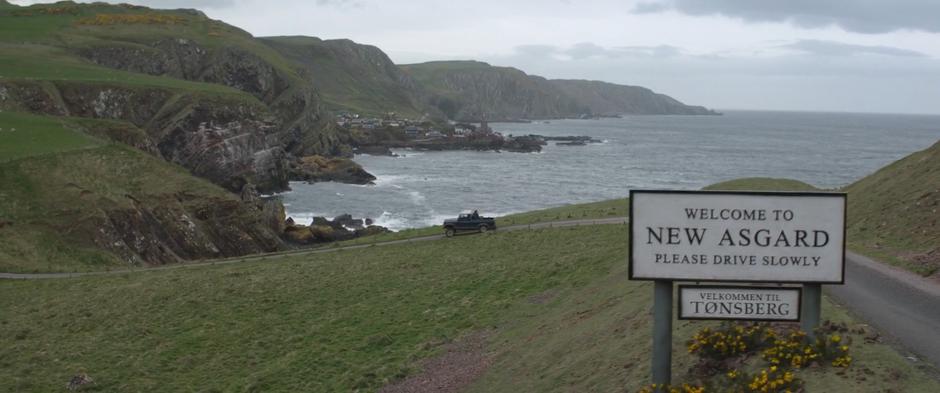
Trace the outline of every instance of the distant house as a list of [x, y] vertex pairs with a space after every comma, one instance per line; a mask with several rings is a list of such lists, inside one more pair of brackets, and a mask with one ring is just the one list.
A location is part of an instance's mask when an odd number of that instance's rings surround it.
[[419, 136], [424, 132], [424, 128], [416, 126], [407, 126], [404, 130], [406, 136], [414, 138]]
[[428, 132], [427, 132], [426, 136], [430, 138], [443, 138], [444, 136], [445, 135], [436, 130], [432, 130]]

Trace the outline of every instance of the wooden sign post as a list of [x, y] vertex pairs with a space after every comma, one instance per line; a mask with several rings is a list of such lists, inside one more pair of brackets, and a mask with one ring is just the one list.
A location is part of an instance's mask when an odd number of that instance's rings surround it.
[[669, 384], [671, 380], [672, 309], [673, 281], [699, 282], [704, 281], [783, 284], [803, 284], [802, 292], [798, 287], [736, 286], [680, 286], [680, 319], [802, 320], [802, 329], [811, 335], [820, 322], [821, 284], [843, 284], [844, 278], [846, 193], [814, 193], [632, 190], [630, 196], [629, 280], [654, 280], [652, 377], [655, 384]]

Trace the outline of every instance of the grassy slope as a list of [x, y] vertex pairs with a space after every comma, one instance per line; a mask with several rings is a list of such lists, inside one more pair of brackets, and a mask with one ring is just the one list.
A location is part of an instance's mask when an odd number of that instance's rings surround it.
[[713, 191], [722, 190], [741, 191], [745, 190], [750, 191], [819, 191], [819, 189], [807, 183], [795, 180], [775, 178], [741, 178], [722, 182], [704, 187], [703, 190], [708, 190]]
[[[395, 68], [393, 72], [399, 72], [393, 63], [377, 48], [360, 44], [347, 40], [323, 40], [313, 37], [289, 36], [291, 37], [266, 37], [261, 40], [279, 50], [284, 56], [292, 59], [310, 71], [312, 79], [327, 107], [334, 110], [343, 110], [371, 116], [381, 116], [388, 112], [394, 112], [403, 117], [420, 118], [423, 111], [415, 105], [416, 99], [411, 92], [405, 89], [394, 76], [387, 73], [386, 67]], [[374, 59], [360, 58], [357, 53], [364, 53]]]
[[[203, 93], [222, 94], [256, 102], [255, 98], [238, 90], [218, 84], [194, 82], [174, 78], [133, 73], [98, 66], [74, 55], [73, 51], [101, 45], [133, 45], [137, 42], [149, 43], [166, 38], [186, 38], [210, 48], [228, 45], [239, 47], [264, 58], [299, 81], [288, 61], [244, 32], [225, 24], [179, 11], [155, 10], [137, 7], [98, 3], [90, 5], [55, 5], [43, 4], [26, 7], [0, 9], [0, 78], [18, 80], [70, 81], [164, 88]], [[80, 22], [99, 15], [151, 15], [180, 17], [185, 21], [180, 24], [119, 23], [105, 26], [85, 25]]]
[[56, 118], [9, 112], [0, 112], [0, 163], [12, 160], [33, 156], [100, 146], [102, 142], [84, 134], [76, 132], [65, 127], [66, 122]]
[[[494, 365], [472, 390], [479, 391], [632, 391], [647, 382], [649, 347], [649, 284], [625, 280], [626, 229], [620, 225], [498, 233], [411, 245], [400, 245], [233, 265], [67, 280], [24, 282], [0, 281], [0, 357], [9, 377], [0, 379], [0, 391], [56, 391], [75, 372], [88, 372], [103, 391], [370, 391], [415, 371], [420, 359], [434, 354], [442, 344], [474, 331], [495, 329], [488, 348]], [[822, 372], [810, 371], [803, 375], [816, 387], [836, 386], [845, 391], [933, 391], [940, 386], [883, 344], [865, 344], [855, 337], [856, 369], [872, 369], [869, 382]], [[681, 323], [675, 340], [677, 349], [691, 330], [706, 325]], [[681, 378], [690, 358], [677, 351], [677, 378]], [[849, 318], [827, 303], [826, 315], [843, 321]], [[526, 299], [539, 294], [549, 302], [538, 304]], [[897, 371], [899, 379], [884, 377]]]
[[848, 240], [851, 247], [860, 251], [901, 265], [916, 272], [926, 275], [936, 273], [940, 267], [940, 172], [940, 141], [929, 148], [906, 157], [844, 188], [849, 194], [849, 217]]
[[[116, 258], [80, 240], [90, 234], [77, 232], [75, 236], [62, 236], [70, 231], [94, 230], [87, 228], [78, 228], [73, 225], [80, 219], [101, 215], [101, 209], [130, 207], [132, 203], [125, 195], [141, 199], [184, 191], [195, 196], [234, 198], [228, 192], [204, 180], [193, 177], [182, 168], [129, 147], [91, 137], [82, 132], [83, 127], [96, 127], [97, 120], [45, 117], [1, 112], [0, 125], [5, 131], [0, 132], [0, 185], [0, 220], [14, 223], [0, 227], [0, 271], [34, 271], [101, 270], [122, 265]], [[7, 125], [15, 125], [17, 130], [9, 133]]]

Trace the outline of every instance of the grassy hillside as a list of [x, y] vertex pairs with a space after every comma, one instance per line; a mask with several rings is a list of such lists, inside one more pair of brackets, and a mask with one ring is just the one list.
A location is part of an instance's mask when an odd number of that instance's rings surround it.
[[507, 67], [495, 67], [485, 63], [474, 61], [438, 61], [418, 64], [402, 65], [402, 69], [430, 94], [429, 103], [453, 119], [468, 121], [479, 121], [484, 114], [490, 121], [532, 118], [549, 118], [570, 117], [589, 112], [587, 108], [564, 94], [544, 78], [528, 75], [518, 69]]
[[[498, 233], [461, 237], [416, 245], [407, 244], [240, 264], [104, 277], [28, 282], [0, 281], [0, 355], [9, 378], [0, 379], [0, 391], [57, 391], [74, 373], [85, 372], [95, 380], [97, 391], [371, 391], [419, 372], [424, 358], [438, 354], [469, 335], [484, 332], [482, 375], [467, 388], [473, 391], [634, 391], [648, 381], [650, 285], [625, 280], [626, 230], [622, 225]], [[802, 376], [813, 392], [833, 389], [864, 392], [937, 390], [940, 385], [883, 344], [867, 344], [853, 333], [855, 362], [845, 377], [823, 370], [806, 370]], [[691, 331], [709, 324], [676, 322], [675, 348], [681, 348]], [[677, 349], [676, 378], [683, 379], [692, 359]], [[824, 316], [859, 326], [840, 310], [827, 303]], [[861, 369], [869, 370], [868, 382], [855, 377]]]
[[421, 118], [425, 111], [420, 101], [419, 88], [378, 48], [368, 45], [359, 44], [349, 40], [323, 40], [313, 37], [292, 36], [288, 37], [265, 37], [262, 41], [298, 64], [311, 75], [312, 82], [318, 89], [325, 105], [332, 110], [350, 111], [361, 114], [381, 117], [388, 112], [395, 112], [400, 116], [416, 119]]
[[[0, 271], [13, 272], [105, 270], [110, 268], [131, 266], [179, 257], [221, 256], [232, 253], [218, 238], [239, 233], [227, 230], [232, 225], [240, 225], [247, 231], [230, 241], [242, 242], [248, 251], [273, 251], [277, 248], [251, 249], [260, 239], [277, 242], [276, 234], [256, 233], [251, 227], [263, 232], [256, 213], [242, 205], [234, 195], [204, 180], [193, 177], [184, 169], [121, 143], [110, 142], [109, 138], [134, 138], [127, 132], [134, 127], [121, 128], [116, 122], [0, 112], [0, 198]], [[90, 134], [90, 128], [103, 133], [96, 137]], [[209, 249], [194, 248], [192, 244], [201, 244]], [[221, 216], [215, 209], [229, 209]], [[118, 135], [105, 135], [112, 129]]]
[[689, 115], [714, 113], [702, 107], [688, 106], [672, 98], [641, 87], [619, 85], [596, 81], [574, 80], [549, 80], [508, 67], [497, 67], [477, 61], [437, 61], [418, 64], [403, 65], [402, 69], [430, 93], [430, 104], [438, 108], [452, 118], [464, 120], [478, 120], [483, 112], [492, 120], [504, 120], [573, 117], [584, 115], [650, 114], [666, 114]]
[[101, 142], [86, 134], [80, 133], [67, 129], [68, 123], [63, 120], [50, 117], [38, 116], [21, 113], [5, 112], [0, 112], [0, 163], [28, 157], [100, 146]]
[[731, 191], [820, 191], [814, 186], [797, 180], [777, 178], [741, 178], [722, 182], [704, 187], [703, 190], [714, 191], [722, 190]]
[[846, 187], [845, 191], [849, 193], [849, 217], [848, 238], [850, 247], [871, 255], [897, 263], [924, 275], [934, 274], [940, 270], [940, 185], [940, 141], [929, 148], [906, 157]]

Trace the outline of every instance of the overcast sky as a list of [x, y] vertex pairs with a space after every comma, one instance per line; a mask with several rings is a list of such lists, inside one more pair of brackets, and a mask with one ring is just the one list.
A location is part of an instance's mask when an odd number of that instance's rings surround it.
[[870, 112], [940, 113], [940, 0], [652, 0], [646, 1], [504, 0], [444, 1], [348, 0], [130, 0], [126, 2], [164, 8], [200, 8], [210, 16], [240, 27], [256, 35], [307, 35], [325, 38], [346, 38], [380, 47], [398, 64], [449, 59], [477, 59], [496, 65], [517, 67], [529, 73], [552, 78], [594, 79], [649, 87], [688, 103], [723, 109], [763, 109]]

